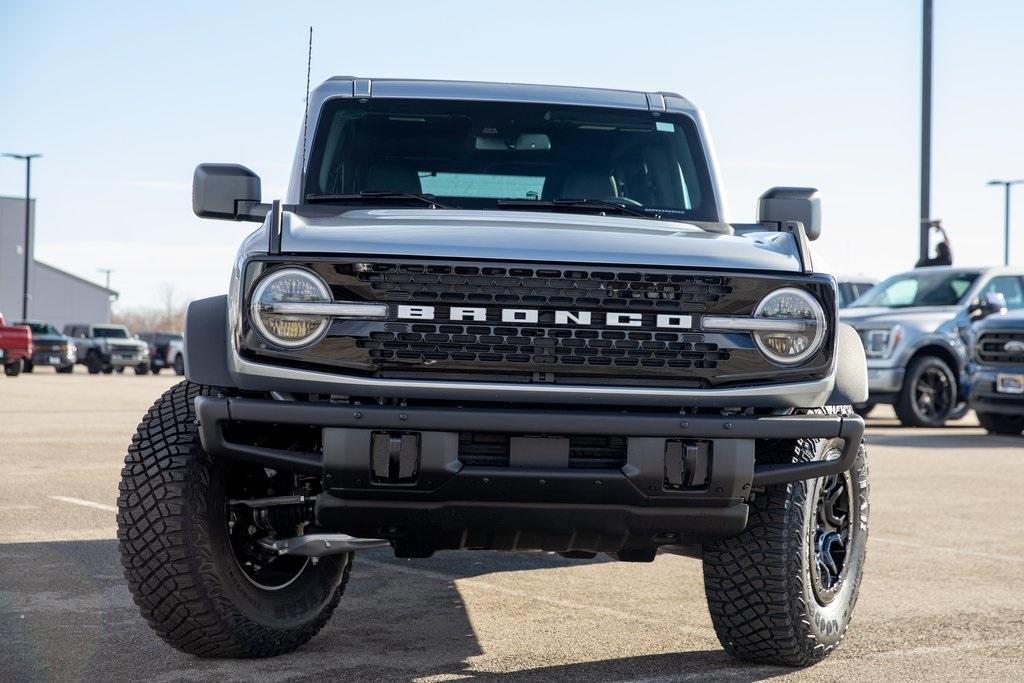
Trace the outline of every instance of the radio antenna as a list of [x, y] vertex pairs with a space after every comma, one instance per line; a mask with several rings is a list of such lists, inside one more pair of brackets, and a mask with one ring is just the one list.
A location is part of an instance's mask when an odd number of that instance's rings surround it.
[[305, 193], [305, 188], [306, 166], [305, 168], [309, 104], [310, 79], [312, 46], [313, 27], [310, 25], [309, 32], [307, 66], [307, 77], [305, 97], [305, 103], [303, 129], [302, 162], [300, 196]]

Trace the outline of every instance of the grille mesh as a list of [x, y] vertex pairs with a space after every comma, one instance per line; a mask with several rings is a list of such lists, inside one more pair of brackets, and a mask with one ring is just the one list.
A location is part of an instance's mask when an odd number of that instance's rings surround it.
[[455, 323], [451, 324], [412, 324], [410, 332], [372, 332], [369, 339], [357, 342], [378, 362], [404, 362], [417, 365], [432, 362], [450, 361], [602, 367], [691, 368], [716, 368], [718, 362], [729, 358], [729, 353], [710, 343], [702, 343], [700, 334], [665, 332], [627, 332], [619, 330], [497, 326]]
[[528, 306], [566, 306], [580, 309], [670, 311], [678, 311], [681, 303], [690, 311], [702, 311], [733, 291], [722, 276], [644, 272], [640, 271], [561, 269], [378, 263], [356, 265], [358, 278], [394, 301], [410, 301], [426, 303], [519, 305]]

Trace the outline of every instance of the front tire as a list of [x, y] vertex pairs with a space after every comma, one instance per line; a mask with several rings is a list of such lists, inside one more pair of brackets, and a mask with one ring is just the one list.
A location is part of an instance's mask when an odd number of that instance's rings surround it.
[[85, 363], [89, 374], [99, 374], [103, 369], [103, 364], [101, 359], [97, 353], [91, 351], [87, 355]]
[[34, 366], [31, 361], [26, 359], [27, 360], [23, 360], [22, 367], [22, 371], [26, 373], [32, 373]]
[[19, 359], [8, 363], [4, 365], [4, 374], [7, 376], [18, 376], [21, 372], [23, 363], [21, 359]]
[[215, 393], [211, 388], [184, 381], [165, 392], [144, 417], [130, 445], [122, 473], [118, 503], [118, 536], [122, 563], [133, 598], [151, 627], [167, 642], [181, 651], [204, 657], [264, 657], [286, 653], [303, 645], [321, 629], [333, 612], [343, 592], [352, 561], [349, 554], [322, 557], [316, 564], [305, 561], [286, 580], [276, 579], [260, 584], [238, 559], [233, 541], [239, 530], [229, 530], [228, 489], [265, 470], [258, 468], [237, 472], [238, 465], [210, 457], [202, 448], [195, 423], [194, 398]]
[[[840, 475], [774, 486], [752, 496], [748, 526], [738, 537], [704, 544], [703, 561], [706, 595], [717, 636], [728, 653], [741, 659], [779, 665], [806, 666], [821, 660], [839, 645], [846, 633], [858, 595], [865, 554], [868, 524], [868, 483], [866, 455], [862, 446], [851, 470]], [[831, 457], [842, 443], [838, 439], [767, 443], [758, 453], [759, 462], [787, 462]]]
[[990, 434], [1016, 436], [1024, 432], [1024, 415], [1013, 415], [993, 413], [976, 412], [976, 415], [982, 427]]
[[174, 364], [174, 370], [176, 375], [181, 376], [185, 375], [185, 368], [183, 355], [179, 354], [175, 357]]
[[926, 355], [915, 358], [910, 364], [907, 370], [903, 387], [893, 407], [900, 421], [904, 426], [921, 427], [942, 427], [957, 407], [957, 388], [955, 375], [946, 362], [939, 357]]
[[149, 373], [149, 368], [148, 364], [141, 364], [134, 367], [134, 373], [137, 375], [145, 375]]

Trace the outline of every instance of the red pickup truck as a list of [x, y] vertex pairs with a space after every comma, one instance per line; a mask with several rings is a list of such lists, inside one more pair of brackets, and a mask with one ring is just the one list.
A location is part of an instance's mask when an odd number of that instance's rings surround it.
[[31, 358], [32, 350], [32, 339], [30, 327], [20, 325], [12, 326], [7, 325], [2, 313], [0, 313], [0, 362], [3, 366], [5, 375], [14, 376], [20, 374], [25, 359]]

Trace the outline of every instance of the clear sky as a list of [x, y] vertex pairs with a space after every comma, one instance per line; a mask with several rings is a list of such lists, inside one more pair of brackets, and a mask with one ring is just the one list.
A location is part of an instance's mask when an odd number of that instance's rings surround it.
[[[265, 200], [281, 195], [302, 116], [308, 25], [314, 25], [313, 82], [338, 74], [555, 83], [680, 92], [706, 110], [716, 140], [732, 221], [752, 221], [757, 195], [772, 185], [809, 185], [821, 189], [825, 229], [818, 246], [841, 273], [883, 276], [914, 264], [917, 244], [921, 2], [912, 0], [742, 2], [738, 0], [607, 3], [597, 1], [437, 2], [20, 2], [0, 0], [0, 151], [44, 153], [34, 165], [33, 194], [38, 197], [36, 257], [86, 277], [102, 279], [96, 269], [110, 267], [124, 306], [154, 305], [168, 282], [182, 300], [225, 292], [232, 254], [251, 225], [199, 220], [190, 213], [190, 181], [195, 164], [208, 161], [244, 163], [262, 176]], [[935, 42], [933, 212], [951, 232], [957, 264], [996, 264], [1002, 256], [1002, 190], [984, 186], [989, 178], [1024, 177], [1024, 1], [936, 0]], [[23, 164], [1, 159], [0, 194], [23, 194]], [[1013, 260], [1024, 266], [1024, 192], [1016, 190]]]

